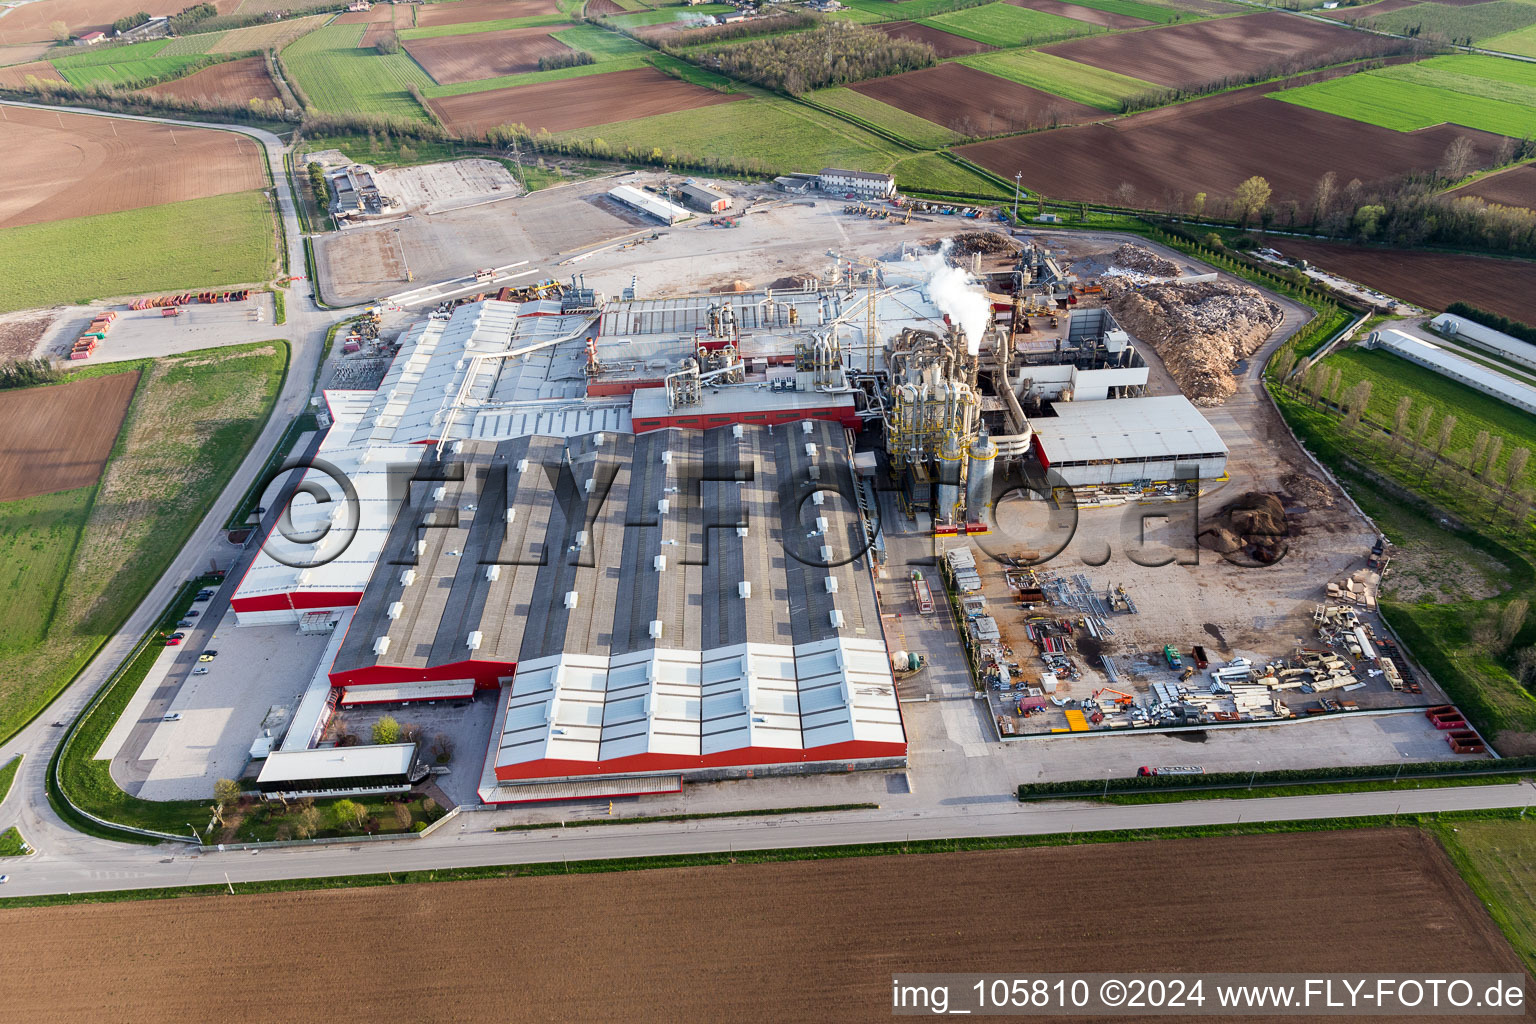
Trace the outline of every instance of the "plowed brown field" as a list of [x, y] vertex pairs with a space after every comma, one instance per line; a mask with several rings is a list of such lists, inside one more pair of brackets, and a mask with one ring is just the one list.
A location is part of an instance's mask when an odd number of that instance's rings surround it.
[[1111, 29], [1125, 29], [1147, 26], [1155, 23], [1147, 20], [1055, 0], [1005, 0], [1011, 5], [1043, 12]]
[[1358, 55], [1380, 53], [1385, 42], [1357, 31], [1279, 12], [1267, 12], [1226, 19], [1170, 26], [1136, 33], [1091, 36], [1042, 48], [1052, 54], [1161, 85], [1186, 88], [1275, 67], [1300, 64], [1311, 67], [1337, 63]]
[[[1341, 182], [1356, 178], [1368, 183], [1438, 166], [1449, 144], [1459, 136], [1471, 139], [1479, 164], [1489, 163], [1501, 137], [1448, 124], [1412, 132], [1397, 132], [1267, 98], [1274, 85], [1247, 88], [1139, 114], [1125, 119], [973, 144], [959, 151], [969, 159], [1008, 178], [1022, 170], [1024, 185], [1055, 199], [1126, 203], [1118, 194], [1123, 183], [1134, 189], [1128, 203], [1145, 208], [1165, 207], [1200, 192], [1227, 198], [1244, 179], [1259, 174], [1270, 182], [1276, 207], [1289, 200], [1308, 201], [1319, 178], [1331, 169]], [[1287, 84], [1330, 77], [1329, 71]]]
[[253, 56], [211, 66], [183, 78], [158, 84], [142, 91], [155, 96], [169, 96], [205, 104], [246, 104], [253, 99], [267, 100], [279, 98], [279, 94], [268, 73], [265, 58]]
[[[47, 1024], [104, 1019], [126, 1024], [209, 1017], [211, 964], [240, 965], [217, 976], [217, 1019], [228, 1022], [285, 1020], [602, 1021], [890, 1021], [893, 972], [1166, 971], [1523, 973], [1522, 964], [1436, 842], [1421, 831], [1402, 829], [723, 866], [30, 909], [0, 910], [0, 969], [7, 981], [0, 1020]], [[304, 966], [344, 963], [344, 974]], [[1176, 895], [1166, 882], [1192, 881]]]
[[1366, 5], [1348, 8], [1341, 8], [1321, 13], [1329, 19], [1352, 22], [1387, 13], [1417, 4], [1422, 0], [1377, 0], [1377, 2]]
[[549, 26], [494, 31], [465, 36], [445, 36], [405, 41], [404, 46], [409, 53], [439, 84], [454, 84], [539, 70], [539, 59], [571, 52], [571, 48], [552, 36]]
[[1274, 246], [1287, 256], [1305, 258], [1321, 267], [1437, 312], [1457, 300], [1530, 324], [1536, 324], [1536, 261], [1505, 259], [1422, 251], [1359, 247], [1318, 241], [1274, 238]]
[[1068, 123], [1104, 117], [1104, 112], [956, 63], [945, 63], [937, 67], [854, 84], [849, 88], [968, 136], [990, 136], [1047, 126], [1054, 123]]
[[25, 87], [29, 76], [41, 80], [66, 81], [50, 61], [37, 61], [0, 68], [0, 86], [21, 88]]
[[1536, 163], [1523, 166], [1483, 178], [1454, 192], [1454, 196], [1473, 196], [1481, 198], [1488, 202], [1509, 206], [1536, 207]]
[[417, 27], [434, 27], [555, 14], [559, 12], [555, 0], [455, 0], [451, 2], [423, 4], [417, 12]]
[[94, 483], [101, 474], [140, 376], [135, 371], [52, 386], [0, 391], [0, 423], [6, 424], [6, 443], [0, 447], [0, 502], [72, 489]]
[[588, 17], [599, 17], [607, 15], [616, 15], [624, 13], [624, 8], [613, 0], [588, 0], [585, 6], [585, 12]]
[[893, 38], [912, 40], [930, 45], [939, 59], [991, 51], [996, 47], [960, 36], [908, 21], [876, 23], [872, 27]]
[[476, 135], [499, 124], [522, 123], [534, 132], [544, 127], [553, 132], [588, 127], [740, 100], [741, 94], [728, 95], [686, 83], [649, 68], [609, 73], [429, 100], [429, 104], [452, 130]]
[[[116, 19], [134, 14], [144, 9], [143, 0], [43, 0], [17, 6], [0, 19], [0, 45], [50, 41], [55, 38], [51, 27], [55, 21], [63, 21], [73, 35], [78, 35], [97, 30], [110, 32], [112, 24]], [[213, 0], [219, 14], [229, 14], [239, 6], [241, 0]], [[173, 13], [181, 8], [172, 8], [159, 13]], [[160, 9], [153, 8], [151, 14]]]
[[263, 188], [267, 185], [263, 156], [254, 141], [234, 133], [10, 106], [0, 124], [0, 153], [6, 154], [4, 174], [0, 174], [0, 227], [45, 222]]

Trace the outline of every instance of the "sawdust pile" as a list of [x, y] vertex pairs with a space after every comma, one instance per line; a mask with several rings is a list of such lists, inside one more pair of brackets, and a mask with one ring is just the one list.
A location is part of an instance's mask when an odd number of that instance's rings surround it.
[[1246, 492], [1220, 512], [1213, 522], [1200, 533], [1198, 539], [1201, 546], [1238, 560], [1250, 559], [1254, 563], [1267, 565], [1279, 560], [1288, 550], [1288, 526], [1282, 500], [1272, 492]]
[[1109, 306], [1117, 320], [1135, 336], [1153, 347], [1185, 395], [1197, 406], [1217, 406], [1236, 391], [1233, 371], [1237, 363], [1261, 347], [1283, 320], [1283, 309], [1250, 287], [1222, 281], [1187, 284], [1153, 284], [1135, 288], [1128, 282], [1107, 277], [1104, 282], [1110, 298]]
[[994, 231], [973, 231], [959, 234], [953, 237], [946, 252], [946, 257], [951, 264], [957, 266], [969, 261], [974, 254], [980, 254], [984, 256], [997, 255], [1012, 255], [1021, 251], [1022, 245], [1013, 238]]
[[1177, 264], [1143, 247], [1130, 243], [1123, 243], [1105, 259], [1109, 266], [1126, 270], [1131, 270], [1158, 277], [1176, 277], [1181, 271]]

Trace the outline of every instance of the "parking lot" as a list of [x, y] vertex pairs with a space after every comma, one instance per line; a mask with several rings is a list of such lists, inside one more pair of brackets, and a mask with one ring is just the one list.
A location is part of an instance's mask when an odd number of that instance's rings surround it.
[[268, 337], [281, 337], [281, 329], [274, 325], [273, 295], [263, 291], [241, 302], [186, 305], [176, 317], [166, 317], [160, 308], [133, 310], [104, 303], [66, 309], [51, 325], [39, 345], [40, 354], [65, 360], [76, 338], [102, 310], [110, 309], [118, 315], [107, 335], [89, 359], [90, 364], [166, 356], [202, 349], [246, 343], [253, 340], [252, 329], [267, 329]]

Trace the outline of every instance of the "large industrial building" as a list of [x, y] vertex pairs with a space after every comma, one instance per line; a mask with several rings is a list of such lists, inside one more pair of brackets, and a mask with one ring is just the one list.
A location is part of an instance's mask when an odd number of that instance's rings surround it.
[[1536, 413], [1536, 388], [1528, 384], [1432, 343], [1396, 330], [1388, 329], [1371, 333], [1361, 347], [1368, 349], [1380, 348], [1529, 413]]
[[[489, 802], [675, 790], [683, 780], [898, 765], [907, 747], [874, 585], [883, 553], [872, 475], [883, 473], [898, 491], [898, 506], [918, 528], [983, 528], [1001, 478], [1057, 469], [1076, 486], [1222, 473], [1226, 448], [1183, 397], [1145, 398], [1148, 369], [1129, 337], [1103, 308], [1068, 309], [1071, 279], [1033, 249], [1011, 271], [968, 284], [964, 311], [932, 261], [835, 261], [829, 277], [794, 289], [606, 301], [580, 286], [545, 285], [433, 314], [407, 330], [377, 391], [327, 391], [321, 461], [305, 478], [346, 477], [355, 501], [295, 505], [293, 540], [270, 536], [231, 600], [240, 624], [288, 622], [332, 636], [262, 786], [275, 791], [355, 778], [314, 752], [338, 706], [493, 696], [498, 705], [479, 792]], [[403, 753], [348, 759], [347, 771], [374, 764], [397, 785]]]

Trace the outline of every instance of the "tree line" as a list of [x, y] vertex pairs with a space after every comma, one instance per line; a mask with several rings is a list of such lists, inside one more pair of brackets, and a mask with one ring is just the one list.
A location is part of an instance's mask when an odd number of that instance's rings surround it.
[[1281, 78], [1287, 78], [1325, 67], [1357, 61], [1364, 61], [1352, 73], [1370, 70], [1384, 66], [1386, 57], [1405, 54], [1427, 56], [1439, 51], [1439, 47], [1432, 47], [1410, 40], [1361, 34], [1360, 39], [1350, 45], [1321, 53], [1314, 53], [1272, 63], [1246, 73], [1222, 76], [1193, 86], [1152, 90], [1121, 99], [1119, 112], [1128, 113], [1168, 105], [1217, 92]]
[[933, 66], [937, 62], [932, 46], [918, 42], [893, 38], [873, 29], [854, 23], [831, 22], [809, 31], [784, 34], [706, 50], [691, 50], [693, 63], [745, 81], [796, 96], [815, 89], [892, 75]]
[[1461, 301], [1457, 301], [1447, 306], [1445, 312], [1451, 315], [1470, 320], [1520, 340], [1536, 345], [1536, 327], [1506, 317], [1499, 314], [1477, 308]]
[[17, 359], [0, 363], [0, 389], [22, 388], [55, 382], [61, 379], [63, 375], [59, 367], [46, 358]]

